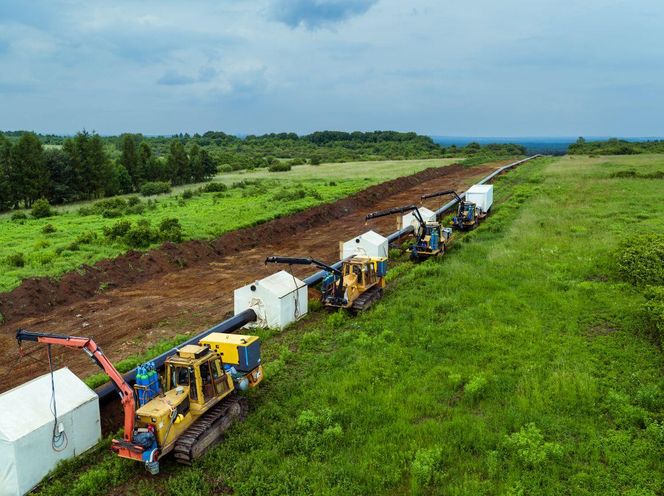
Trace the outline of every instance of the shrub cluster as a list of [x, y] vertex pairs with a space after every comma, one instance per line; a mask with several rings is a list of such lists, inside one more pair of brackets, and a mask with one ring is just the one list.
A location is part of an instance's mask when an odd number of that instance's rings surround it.
[[648, 321], [655, 333], [656, 339], [661, 342], [664, 337], [664, 235], [658, 234], [641, 234], [623, 242], [619, 249], [618, 257], [618, 270], [622, 278], [634, 285], [643, 288], [646, 301], [643, 307]]
[[162, 182], [159, 181], [155, 182], [147, 182], [142, 185], [140, 189], [141, 195], [145, 196], [149, 196], [167, 193], [171, 192], [171, 184], [168, 182]]
[[205, 192], [225, 192], [228, 188], [225, 183], [217, 182], [211, 182], [202, 187], [202, 191]]
[[18, 268], [24, 267], [26, 263], [25, 257], [22, 252], [17, 252], [6, 257], [5, 262], [8, 266]]
[[618, 260], [618, 269], [623, 279], [635, 285], [664, 285], [664, 235], [658, 234], [640, 234], [622, 243], [619, 253]]
[[557, 443], [545, 441], [544, 436], [538, 427], [535, 424], [531, 423], [522, 427], [519, 431], [505, 437], [502, 446], [505, 456], [515, 461], [524, 468], [533, 469], [539, 467], [548, 460], [562, 456], [562, 447]]
[[35, 201], [32, 207], [31, 211], [31, 215], [36, 219], [49, 217], [55, 215], [47, 199], [42, 198]]
[[320, 200], [322, 199], [322, 195], [318, 191], [311, 189], [306, 189], [299, 187], [301, 188], [293, 189], [283, 188], [274, 194], [271, 198], [275, 201], [285, 202], [290, 201], [294, 201], [306, 198], [308, 196]]
[[88, 231], [83, 233], [82, 233], [76, 237], [74, 241], [69, 244], [66, 249], [73, 251], [77, 251], [80, 249], [80, 245], [86, 244], [90, 244], [97, 239], [97, 233], [92, 231]]
[[45, 225], [44, 225], [41, 231], [44, 234], [51, 234], [57, 232], [57, 228], [51, 224], [50, 223]]
[[272, 165], [267, 169], [271, 172], [283, 172], [290, 171], [291, 169], [291, 164], [289, 163], [276, 163]]
[[664, 338], [664, 286], [650, 286], [645, 293], [646, 302], [644, 307], [647, 313], [650, 322], [655, 330], [660, 341], [663, 336]]
[[439, 482], [444, 474], [442, 461], [443, 455], [443, 450], [439, 447], [427, 448], [418, 449], [412, 462], [410, 470], [411, 474], [411, 487], [413, 494], [418, 494]]
[[178, 218], [167, 218], [162, 220], [156, 229], [152, 228], [148, 220], [144, 219], [140, 219], [133, 226], [130, 220], [122, 220], [117, 222], [111, 226], [105, 226], [103, 229], [104, 234], [110, 241], [121, 241], [131, 248], [146, 248], [153, 243], [161, 241], [167, 241], [180, 242], [183, 238], [183, 230]]
[[108, 198], [97, 202], [92, 205], [79, 208], [79, 215], [85, 216], [90, 215], [100, 215], [105, 218], [115, 218], [120, 217], [126, 214], [141, 214], [145, 211], [146, 205], [137, 196], [131, 196], [126, 199], [119, 197]]
[[650, 179], [664, 179], [664, 171], [655, 171], [647, 173], [640, 173], [633, 169], [623, 170], [614, 172], [609, 175], [610, 178], [627, 178]]

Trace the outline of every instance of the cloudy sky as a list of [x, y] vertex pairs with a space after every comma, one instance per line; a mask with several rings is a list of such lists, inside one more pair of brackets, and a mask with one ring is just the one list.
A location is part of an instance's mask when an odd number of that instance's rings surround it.
[[305, 132], [323, 129], [361, 130], [392, 129], [451, 136], [664, 136], [664, 2], [649, 0], [225, 0], [154, 1], [0, 0], [0, 129], [32, 129], [40, 132], [71, 133], [84, 128], [106, 134], [126, 131], [160, 134], [222, 130], [230, 133]]

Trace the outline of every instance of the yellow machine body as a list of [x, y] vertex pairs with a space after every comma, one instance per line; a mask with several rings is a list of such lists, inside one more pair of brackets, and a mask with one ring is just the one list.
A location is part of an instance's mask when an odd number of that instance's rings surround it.
[[224, 371], [221, 355], [206, 346], [188, 345], [179, 349], [177, 354], [167, 359], [164, 371], [164, 394], [153, 399], [136, 411], [138, 427], [153, 426], [157, 442], [160, 447], [162, 456], [172, 448], [175, 441], [202, 415], [224, 398], [233, 392], [235, 388], [232, 376]]
[[345, 298], [347, 303], [343, 306], [350, 309], [358, 298], [372, 288], [385, 288], [385, 278], [379, 275], [378, 264], [387, 262], [387, 258], [381, 257], [368, 257], [356, 256], [344, 262], [341, 269], [343, 273], [343, 284], [345, 292]]
[[253, 336], [223, 333], [212, 333], [202, 339], [200, 343], [207, 346], [212, 350], [218, 353], [222, 358], [223, 362], [234, 366], [239, 365], [241, 361], [240, 357], [243, 355], [245, 350], [249, 349], [259, 341], [258, 336]]

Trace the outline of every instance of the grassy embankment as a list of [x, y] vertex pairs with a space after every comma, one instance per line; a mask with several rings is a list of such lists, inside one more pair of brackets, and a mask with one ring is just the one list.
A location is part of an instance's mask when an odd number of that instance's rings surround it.
[[610, 177], [613, 173], [633, 167], [646, 173], [664, 169], [662, 156], [614, 158], [540, 160], [517, 170], [497, 181], [495, 213], [444, 258], [414, 266], [406, 262], [391, 272], [392, 283], [383, 301], [373, 310], [357, 318], [322, 314], [279, 334], [264, 331], [265, 383], [250, 398], [252, 410], [247, 421], [237, 427], [193, 469], [164, 461], [160, 478], [136, 478], [143, 468], [98, 452], [62, 468], [41, 494], [212, 494], [230, 486], [238, 495], [295, 494], [598, 494], [656, 495], [664, 491], [664, 406], [663, 357], [644, 324], [642, 292], [623, 282], [615, 268], [618, 244], [640, 232], [664, 233], [664, 209], [661, 180]]
[[[178, 195], [167, 195], [156, 197], [156, 204], [147, 205], [142, 214], [124, 214], [121, 219], [133, 222], [146, 218], [154, 228], [165, 218], [178, 218], [183, 228], [184, 239], [211, 239], [229, 231], [252, 225], [350, 195], [371, 185], [418, 172], [427, 168], [449, 165], [454, 159], [369, 162], [296, 166], [290, 172], [272, 173], [262, 170], [254, 172], [221, 174], [214, 181], [226, 184], [230, 188], [227, 192], [201, 194], [185, 199], [181, 194], [194, 186], [180, 188]], [[23, 278], [37, 276], [57, 276], [82, 265], [117, 256], [127, 251], [128, 247], [121, 241], [110, 241], [104, 237], [102, 229], [117, 223], [121, 218], [106, 218], [101, 215], [80, 215], [78, 210], [91, 204], [80, 204], [57, 209], [59, 215], [43, 219], [11, 220], [10, 215], [0, 216], [0, 291], [7, 291], [17, 286]], [[56, 232], [43, 232], [46, 225], [54, 226]], [[243, 181], [250, 185], [242, 187], [231, 187]], [[160, 242], [154, 242], [150, 246], [157, 246]]]

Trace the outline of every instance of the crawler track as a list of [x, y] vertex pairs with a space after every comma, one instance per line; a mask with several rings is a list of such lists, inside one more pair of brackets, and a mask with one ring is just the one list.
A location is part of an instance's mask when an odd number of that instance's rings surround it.
[[369, 308], [382, 297], [383, 293], [383, 289], [375, 285], [374, 287], [366, 291], [356, 299], [353, 303], [350, 310], [354, 313], [358, 313], [366, 310]]
[[216, 444], [221, 440], [224, 433], [235, 422], [245, 420], [248, 410], [248, 404], [246, 399], [233, 393], [225, 398], [194, 422], [190, 428], [177, 440], [173, 449], [174, 457], [179, 463], [191, 465], [193, 461], [203, 455], [208, 449]]

